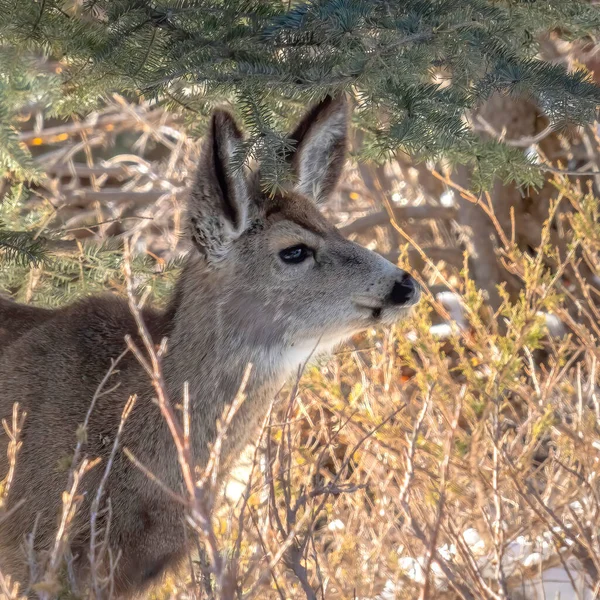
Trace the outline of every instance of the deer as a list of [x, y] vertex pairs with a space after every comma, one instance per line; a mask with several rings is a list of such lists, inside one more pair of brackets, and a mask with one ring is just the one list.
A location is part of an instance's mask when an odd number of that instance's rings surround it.
[[[344, 238], [318, 209], [334, 192], [345, 162], [350, 114], [348, 98], [328, 96], [308, 110], [289, 136], [290, 185], [276, 192], [264, 193], [259, 166], [251, 169], [236, 162], [245, 139], [233, 115], [225, 109], [215, 109], [202, 145], [196, 178], [189, 192], [186, 219], [190, 250], [166, 309], [143, 308], [140, 313], [153, 343], [168, 342], [161, 364], [169, 397], [180, 398], [185, 384], [189, 392], [190, 444], [196, 464], [205, 465], [217, 434], [217, 421], [236, 394], [249, 365], [244, 400], [231, 423], [221, 448], [223, 463], [239, 454], [256, 434], [274, 396], [307, 359], [329, 351], [354, 334], [379, 325], [393, 326], [420, 299], [420, 286], [413, 277], [377, 253]], [[101, 381], [117, 357], [121, 356], [107, 392], [98, 398], [88, 422], [85, 452], [106, 462], [126, 403], [131, 394], [138, 395], [119, 442], [172, 491], [181, 489], [181, 475], [172, 436], [157, 406], [151, 380], [131, 351], [126, 353], [126, 335], [141, 345], [136, 322], [126, 298], [107, 293], [52, 310], [26, 306], [0, 297], [0, 418], [9, 419], [15, 402], [26, 413], [14, 477], [6, 500], [9, 517], [0, 521], [0, 571], [24, 582], [29, 576], [23, 540], [34, 531], [32, 546], [40, 556], [51, 551], [68, 474], [56, 465], [73, 454], [77, 430]], [[116, 597], [133, 597], [158, 582], [165, 572], [177, 568], [190, 549], [185, 529], [185, 509], [122, 452], [116, 453], [103, 491], [112, 504], [108, 542], [113, 556], [120, 556], [113, 573]], [[102, 468], [93, 468], [79, 484], [83, 500], [71, 526], [70, 547], [74, 562], [85, 563], [90, 543], [90, 500], [100, 484]], [[0, 429], [0, 481], [10, 466], [5, 453], [8, 436]]]

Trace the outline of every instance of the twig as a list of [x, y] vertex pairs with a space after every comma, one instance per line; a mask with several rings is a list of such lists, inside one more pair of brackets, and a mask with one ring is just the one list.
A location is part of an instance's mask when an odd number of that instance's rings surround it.
[[505, 145], [522, 148], [527, 148], [542, 141], [557, 130], [557, 127], [554, 123], [549, 125], [537, 134], [533, 136], [524, 136], [514, 139], [506, 139], [506, 131], [499, 133], [493, 127], [483, 116], [477, 114], [476, 119], [480, 126], [476, 125], [472, 128], [476, 131], [484, 131]]
[[[97, 532], [96, 525], [99, 513], [101, 500], [104, 492], [104, 487], [108, 478], [117, 450], [125, 424], [135, 404], [136, 395], [130, 396], [123, 409], [118, 428], [109, 457], [106, 463], [103, 475], [98, 487], [93, 501], [91, 506], [90, 517], [90, 551], [89, 558], [92, 581], [92, 588], [96, 598], [100, 599], [102, 591], [98, 580], [96, 551], [97, 541], [96, 543]], [[97, 560], [102, 560], [101, 554]]]
[[429, 543], [426, 550], [425, 565], [423, 570], [424, 574], [424, 584], [421, 590], [419, 600], [427, 600], [430, 596], [430, 576], [431, 566], [437, 551], [437, 542], [440, 526], [444, 513], [446, 497], [446, 485], [449, 477], [450, 459], [451, 454], [459, 417], [461, 412], [465, 388], [463, 388], [463, 394], [459, 397], [444, 446], [443, 451], [444, 452], [440, 468], [439, 498], [437, 504], [437, 514], [430, 537]]
[[[2, 419], [2, 424], [5, 432], [9, 439], [7, 450], [7, 455], [9, 462], [9, 469], [3, 483], [0, 495], [0, 509], [4, 508], [13, 481], [16, 465], [17, 455], [22, 445], [20, 438], [20, 434], [24, 424], [27, 413], [23, 411], [19, 419], [19, 404], [14, 402], [12, 414], [12, 424], [10, 428], [6, 419]], [[1, 514], [2, 520], [7, 517], [5, 514]]]
[[[450, 220], [455, 218], [457, 213], [456, 208], [431, 205], [418, 206], [393, 207], [394, 218], [398, 221], [409, 220], [413, 219], [416, 220], [433, 219], [440, 220]], [[359, 233], [372, 227], [389, 223], [389, 215], [388, 211], [384, 210], [354, 220], [338, 228], [342, 235], [347, 236], [355, 233]]]

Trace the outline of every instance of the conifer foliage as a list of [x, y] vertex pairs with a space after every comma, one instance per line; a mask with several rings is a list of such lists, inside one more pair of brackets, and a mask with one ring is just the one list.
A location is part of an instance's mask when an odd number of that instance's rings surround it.
[[[600, 98], [600, 92], [581, 72], [567, 73], [563, 67], [538, 61], [540, 33], [556, 30], [568, 38], [593, 34], [600, 24], [600, 10], [587, 2], [556, 0], [316, 0], [299, 2], [275, 0], [181, 0], [158, 2], [143, 0], [0, 0], [0, 42], [4, 48], [17, 48], [21, 58], [27, 50], [48, 54], [61, 63], [57, 98], [52, 95], [51, 111], [61, 114], [84, 111], [109, 90], [137, 94], [183, 108], [192, 122], [199, 124], [214, 104], [230, 98], [252, 132], [248, 152], [267, 158], [268, 176], [276, 183], [283, 174], [278, 166], [285, 142], [281, 133], [288, 119], [312, 100], [327, 93], [351, 91], [358, 100], [358, 119], [368, 134], [367, 154], [379, 157], [399, 148], [424, 159], [446, 155], [462, 162], [475, 160], [487, 177], [494, 173], [506, 178], [532, 178], [534, 171], [507, 166], [518, 161], [527, 166], [518, 153], [497, 147], [482, 147], [471, 135], [464, 114], [495, 92], [532, 96], [554, 123], [581, 122], [593, 117]], [[10, 115], [15, 108], [9, 93], [16, 85], [27, 87], [22, 74], [31, 70], [4, 58], [0, 82], [0, 136], [3, 169], [27, 164], [11, 140]]]
[[[402, 149], [418, 160], [446, 159], [475, 166], [474, 187], [486, 188], [494, 177], [523, 184], [537, 184], [543, 180], [534, 160], [519, 149], [474, 136], [467, 115], [495, 92], [530, 97], [557, 127], [594, 118], [600, 100], [600, 90], [583, 71], [568, 72], [563, 66], [546, 63], [539, 59], [540, 42], [550, 31], [567, 38], [592, 38], [600, 25], [600, 11], [595, 5], [577, 0], [315, 0], [177, 0], [158, 2], [139, 0], [0, 0], [0, 169], [14, 181], [35, 180], [39, 175], [27, 149], [19, 142], [17, 116], [35, 107], [51, 118], [86, 114], [111, 92], [158, 103], [181, 112], [199, 135], [213, 106], [228, 100], [249, 131], [246, 158], [260, 158], [266, 185], [280, 185], [285, 178], [286, 127], [309, 103], [327, 94], [350, 93], [356, 102], [355, 122], [363, 132], [362, 157], [381, 159]], [[28, 260], [33, 241], [29, 240], [20, 252], [12, 248], [15, 233], [2, 225], [0, 238], [10, 257]]]

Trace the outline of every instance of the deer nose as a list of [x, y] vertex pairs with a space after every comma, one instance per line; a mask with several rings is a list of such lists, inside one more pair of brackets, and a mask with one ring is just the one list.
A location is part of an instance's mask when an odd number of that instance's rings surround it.
[[418, 300], [420, 296], [420, 285], [407, 273], [403, 273], [400, 279], [395, 282], [390, 293], [388, 298], [391, 303], [398, 306], [415, 304]]

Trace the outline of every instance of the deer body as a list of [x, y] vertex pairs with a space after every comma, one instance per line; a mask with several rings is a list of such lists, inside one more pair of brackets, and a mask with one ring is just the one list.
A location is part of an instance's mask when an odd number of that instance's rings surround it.
[[[273, 197], [262, 196], [257, 179], [229, 165], [242, 137], [229, 114], [217, 112], [207, 136], [197, 182], [190, 195], [189, 215], [192, 250], [166, 312], [145, 309], [143, 317], [154, 343], [169, 339], [162, 366], [168, 393], [173, 402], [180, 402], [185, 381], [189, 384], [192, 458], [201, 465], [207, 462], [210, 444], [216, 439], [216, 421], [235, 396], [249, 362], [252, 368], [246, 390], [247, 398], [232, 421], [221, 456], [226, 465], [253, 436], [278, 388], [310, 355], [327, 349], [353, 334], [378, 322], [393, 323], [418, 296], [417, 286], [404, 272], [374, 253], [344, 239], [320, 213], [315, 202], [327, 198], [339, 178], [345, 147], [347, 112], [344, 102], [328, 99], [311, 111], [290, 136], [296, 147], [290, 158], [297, 181], [295, 190]], [[14, 401], [27, 413], [15, 476], [8, 497], [8, 509], [16, 512], [0, 523], [0, 570], [27, 580], [27, 558], [23, 550], [25, 536], [35, 529], [33, 548], [38, 552], [51, 552], [78, 427], [83, 423], [89, 404], [113, 360], [124, 352], [126, 334], [141, 346], [135, 321], [124, 299], [109, 295], [88, 299], [53, 312], [0, 301], [0, 417], [9, 419]], [[114, 559], [120, 554], [115, 573], [116, 592], [124, 597], [139, 592], [184, 556], [187, 550], [183, 509], [121, 453], [117, 452], [104, 490], [111, 507], [109, 543]], [[138, 396], [120, 443], [172, 490], [180, 491], [181, 477], [172, 437], [153, 399], [155, 393], [146, 373], [131, 353], [123, 355], [91, 414], [85, 449], [87, 456], [108, 459], [125, 402], [132, 393]], [[103, 472], [102, 465], [87, 473], [78, 491], [86, 494], [72, 530], [71, 549], [76, 562], [84, 573], [90, 544], [90, 505]], [[7, 438], [0, 432], [0, 479], [6, 474], [9, 465], [3, 450]]]

